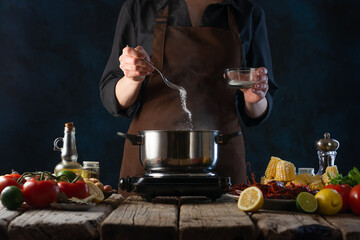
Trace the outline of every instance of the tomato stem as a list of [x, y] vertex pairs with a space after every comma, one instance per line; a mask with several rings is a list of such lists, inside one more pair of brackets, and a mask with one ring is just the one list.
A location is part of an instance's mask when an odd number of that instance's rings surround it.
[[81, 176], [79, 175], [77, 175], [71, 183], [73, 183], [77, 181], [78, 181]]

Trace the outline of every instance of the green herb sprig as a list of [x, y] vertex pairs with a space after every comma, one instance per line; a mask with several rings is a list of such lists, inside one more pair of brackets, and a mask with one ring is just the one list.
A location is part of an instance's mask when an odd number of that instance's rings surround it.
[[342, 176], [342, 175], [338, 173], [334, 178], [331, 177], [329, 173], [327, 173], [328, 176], [331, 184], [347, 184], [353, 187], [354, 186], [360, 184], [360, 174], [359, 170], [355, 167], [352, 167], [354, 168], [350, 170], [346, 176]]

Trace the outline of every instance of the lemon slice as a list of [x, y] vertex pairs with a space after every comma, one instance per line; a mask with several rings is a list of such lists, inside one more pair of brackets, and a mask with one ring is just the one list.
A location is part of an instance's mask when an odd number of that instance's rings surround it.
[[243, 211], [248, 211], [253, 212], [257, 211], [263, 206], [264, 202], [263, 194], [259, 188], [252, 186], [254, 187], [249, 187], [242, 191], [239, 197], [238, 202], [238, 208]]
[[98, 203], [104, 200], [104, 195], [102, 191], [92, 182], [88, 181], [86, 181], [86, 183], [88, 186], [90, 196], [92, 196], [94, 197], [93, 202]]

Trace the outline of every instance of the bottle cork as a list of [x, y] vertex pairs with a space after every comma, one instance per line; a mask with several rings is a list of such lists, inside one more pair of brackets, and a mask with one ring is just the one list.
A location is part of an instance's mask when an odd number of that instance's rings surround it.
[[67, 122], [69, 123], [65, 123], [65, 126], [68, 130], [72, 130], [74, 126], [73, 122]]

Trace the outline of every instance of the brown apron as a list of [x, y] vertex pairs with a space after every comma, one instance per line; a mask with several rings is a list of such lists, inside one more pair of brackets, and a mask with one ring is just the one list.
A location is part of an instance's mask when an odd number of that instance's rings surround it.
[[[223, 78], [223, 73], [225, 68], [241, 66], [242, 46], [235, 19], [228, 6], [228, 14], [229, 30], [207, 27], [167, 26], [168, 6], [167, 5], [157, 13], [154, 34], [152, 54], [152, 61], [164, 74], [170, 81], [185, 88], [187, 92], [187, 106], [192, 114], [192, 121], [194, 130], [218, 130], [222, 133], [232, 133], [240, 130], [235, 104], [235, 90], [228, 87]], [[144, 90], [140, 107], [129, 128], [128, 133], [135, 134], [142, 130], [178, 130], [187, 120], [187, 115], [182, 109], [179, 91], [172, 89], [165, 85], [159, 74], [154, 71], [151, 75]], [[242, 135], [232, 139], [225, 145], [219, 145], [219, 159], [215, 171], [221, 176], [230, 177], [233, 184], [246, 182], [245, 155], [243, 139]], [[134, 146], [126, 140], [120, 175], [120, 177], [135, 176], [141, 176], [145, 171], [139, 160], [139, 146]], [[130, 194], [119, 189], [119, 192], [126, 196]]]

